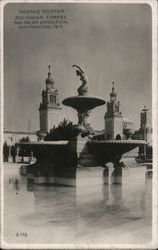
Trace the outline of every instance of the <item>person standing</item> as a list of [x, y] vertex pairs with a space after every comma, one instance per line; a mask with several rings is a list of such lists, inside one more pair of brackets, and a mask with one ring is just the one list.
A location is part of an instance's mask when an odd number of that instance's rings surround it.
[[14, 144], [11, 148], [11, 154], [13, 161], [14, 164], [16, 161], [17, 150], [15, 145]]

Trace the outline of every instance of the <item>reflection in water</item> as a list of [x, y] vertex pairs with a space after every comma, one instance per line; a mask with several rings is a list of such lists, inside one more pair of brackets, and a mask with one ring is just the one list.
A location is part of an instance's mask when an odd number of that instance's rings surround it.
[[[15, 235], [15, 228], [28, 233], [28, 237], [19, 241], [25, 243], [107, 243], [143, 243], [151, 241], [151, 185], [152, 179], [145, 177], [145, 167], [130, 168], [117, 171], [111, 168], [104, 170], [103, 181], [102, 185], [95, 185], [76, 188], [72, 187], [54, 186], [35, 185], [24, 177], [20, 176], [18, 172], [18, 167], [10, 170], [9, 166], [5, 168], [5, 228], [5, 241], [15, 243], [19, 242]], [[17, 193], [18, 191], [18, 195], [13, 195]]]
[[19, 180], [15, 178], [9, 178], [9, 181], [8, 181], [10, 188], [16, 191], [16, 194], [18, 194], [19, 190]]
[[19, 188], [19, 182], [17, 178], [15, 181], [15, 184], [16, 194], [18, 194]]
[[118, 185], [117, 188], [117, 192], [116, 189], [116, 185], [113, 184], [113, 182], [110, 186], [110, 195], [112, 198], [112, 202], [113, 206], [119, 206], [119, 207], [123, 206], [123, 202], [122, 191], [122, 185]]
[[30, 190], [30, 192], [34, 190], [34, 184], [33, 180], [28, 178], [27, 181], [27, 191], [29, 192]]
[[145, 175], [147, 181], [149, 178], [152, 178], [152, 173], [153, 175], [152, 170], [152, 164], [148, 163], [147, 165], [146, 163], [146, 170]]
[[103, 171], [103, 183], [105, 184], [109, 184], [109, 167], [107, 166], [106, 165]]
[[122, 184], [122, 167], [117, 167], [116, 169], [115, 167], [111, 175], [111, 183], [116, 184]]

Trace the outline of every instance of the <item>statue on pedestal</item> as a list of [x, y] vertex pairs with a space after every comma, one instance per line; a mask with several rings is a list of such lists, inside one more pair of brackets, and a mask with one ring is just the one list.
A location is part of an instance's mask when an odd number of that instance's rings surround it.
[[82, 85], [79, 87], [77, 91], [78, 91], [79, 96], [84, 96], [88, 94], [88, 80], [86, 75], [80, 67], [76, 65], [71, 66], [74, 67], [76, 67], [77, 68], [76, 72], [77, 76], [80, 76], [80, 80], [82, 81]]

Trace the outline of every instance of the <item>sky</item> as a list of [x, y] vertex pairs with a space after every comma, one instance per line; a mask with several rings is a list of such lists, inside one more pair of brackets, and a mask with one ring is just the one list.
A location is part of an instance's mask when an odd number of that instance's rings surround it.
[[[42, 91], [45, 87], [45, 81], [48, 71], [48, 65], [51, 65], [52, 74], [55, 81], [55, 88], [58, 88], [60, 103], [65, 97], [77, 95], [77, 89], [80, 84], [72, 64], [78, 64], [88, 76], [89, 96], [97, 96], [109, 101], [109, 96], [112, 86], [114, 80], [117, 93], [117, 97], [121, 104], [120, 108], [124, 116], [133, 121], [137, 130], [140, 124], [140, 113], [145, 103], [151, 113], [152, 93], [152, 35], [151, 10], [149, 5], [145, 4], [75, 3], [46, 4], [20, 3], [8, 3], [4, 9], [4, 126], [5, 130], [20, 131], [27, 131], [29, 122], [29, 131], [35, 131], [39, 130], [39, 113], [38, 109], [41, 101], [41, 95]], [[64, 13], [67, 17], [68, 24], [58, 29], [53, 28], [49, 29], [20, 29], [14, 22], [21, 10], [53, 10], [55, 9], [64, 9]], [[93, 110], [89, 119], [90, 123], [94, 129], [104, 129], [104, 117], [106, 110], [106, 104]], [[77, 124], [77, 112], [69, 107], [62, 106], [62, 118], [66, 117]]]

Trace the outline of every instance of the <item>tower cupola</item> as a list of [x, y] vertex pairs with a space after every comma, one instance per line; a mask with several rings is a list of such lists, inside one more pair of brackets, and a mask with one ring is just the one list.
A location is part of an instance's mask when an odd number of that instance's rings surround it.
[[112, 83], [112, 92], [110, 94], [110, 101], [116, 101], [117, 97], [117, 94], [115, 90], [114, 83], [113, 81]]
[[48, 69], [49, 67], [48, 77], [45, 82], [46, 82], [46, 90], [49, 90], [54, 88], [54, 80], [51, 76], [51, 74], [50, 70], [51, 66], [49, 64]]

